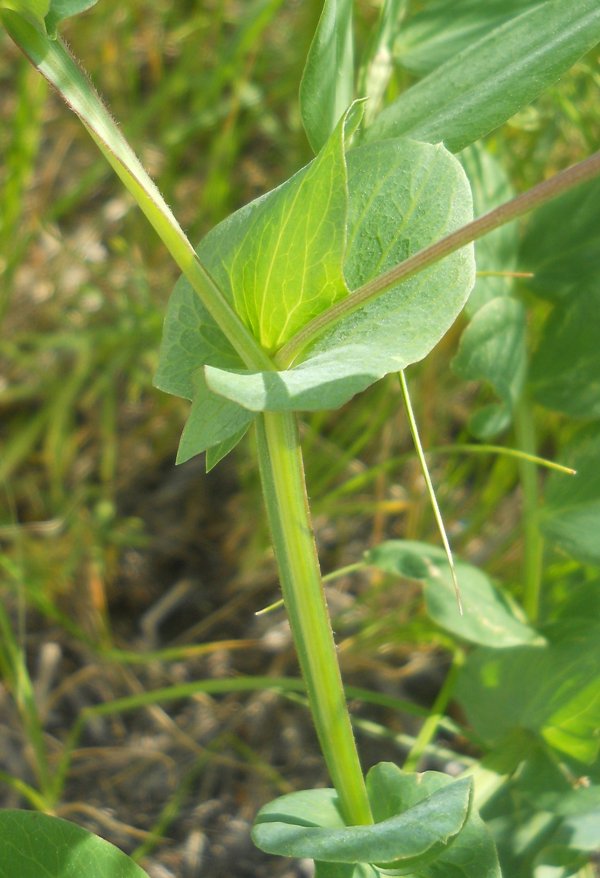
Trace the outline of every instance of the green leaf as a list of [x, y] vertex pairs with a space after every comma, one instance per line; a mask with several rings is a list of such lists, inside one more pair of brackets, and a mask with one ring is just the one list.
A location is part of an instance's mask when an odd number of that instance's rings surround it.
[[567, 765], [558, 763], [554, 754], [548, 751], [547, 747], [538, 745], [537, 748], [532, 748], [527, 758], [513, 778], [514, 792], [533, 808], [550, 812], [558, 816], [576, 819], [583, 815], [596, 814], [600, 809], [600, 786], [591, 784], [588, 777], [584, 783], [576, 785], [574, 781], [581, 770], [581, 766], [573, 763]]
[[198, 246], [198, 254], [226, 295], [231, 298], [237, 311], [265, 350], [275, 351], [308, 321], [348, 293], [342, 272], [343, 256], [346, 244], [347, 188], [344, 154], [344, 123], [342, 122], [316, 159], [280, 186], [235, 213], [212, 230]]
[[310, 47], [300, 86], [300, 109], [305, 130], [313, 152], [318, 153], [332, 133], [343, 114], [351, 104], [354, 96], [353, 91], [354, 64], [353, 59], [353, 0], [325, 0], [314, 38]]
[[37, 812], [13, 810], [2, 810], [0, 814], [0, 847], [2, 854], [0, 861], [0, 878], [83, 878], [148, 878], [147, 874], [132, 860], [117, 848], [95, 835], [72, 823]]
[[[450, 845], [445, 848], [433, 862], [417, 868], [414, 878], [484, 878], [501, 878], [495, 846], [487, 828], [475, 810], [471, 808], [469, 815], [459, 834]], [[429, 771], [419, 774], [405, 773], [392, 763], [380, 763], [369, 771], [367, 778], [367, 789], [372, 806], [375, 820], [382, 820], [399, 809], [413, 807], [425, 798], [453, 783], [452, 778], [439, 772]]]
[[375, 824], [366, 826], [345, 826], [337, 805], [337, 795], [334, 790], [317, 789], [290, 794], [279, 798], [263, 807], [258, 813], [252, 833], [256, 846], [269, 853], [293, 857], [306, 857], [329, 863], [394, 863], [393, 869], [408, 869], [425, 864], [439, 855], [461, 830], [469, 814], [471, 791], [470, 781], [466, 779], [453, 782], [430, 793], [426, 792], [414, 805]]
[[[472, 247], [467, 247], [398, 286], [336, 324], [317, 339], [304, 361], [292, 369], [278, 372], [228, 374], [218, 367], [205, 370], [207, 383], [212, 390], [252, 410], [316, 410], [337, 407], [387, 373], [397, 371], [425, 357], [454, 321], [470, 292], [474, 274]], [[355, 289], [467, 221], [472, 215], [470, 192], [462, 167], [443, 147], [402, 140], [390, 140], [353, 149], [347, 156], [350, 200], [348, 222], [348, 247], [344, 269], [349, 288]]]
[[490, 31], [529, 8], [540, 4], [543, 0], [488, 0], [484, 3], [479, 0], [453, 0], [451, 7], [446, 0], [430, 0], [425, 7], [412, 16], [399, 31], [394, 47], [394, 59], [407, 69], [420, 75], [426, 74], [482, 38]]
[[99, 0], [51, 0], [49, 11], [45, 19], [48, 34], [53, 38], [56, 34], [56, 30], [57, 26], [61, 21], [74, 16], [90, 8], [96, 4]]
[[209, 472], [236, 447], [246, 434], [248, 427], [244, 427], [237, 433], [232, 435], [228, 438], [206, 449], [206, 472]]
[[60, 21], [84, 11], [96, 4], [99, 0], [0, 0], [0, 13], [5, 9], [16, 12], [53, 40], [56, 36], [56, 27]]
[[[206, 385], [202, 371], [196, 375], [195, 391], [192, 406], [181, 437], [176, 462], [180, 464], [211, 447], [223, 445], [223, 456], [233, 448], [245, 433], [254, 417], [249, 411], [225, 399], [210, 392]], [[212, 467], [218, 462], [213, 453]]]
[[[577, 852], [566, 846], [552, 844], [542, 850], [535, 860], [533, 870], [533, 878], [573, 878], [587, 874], [586, 860]], [[597, 840], [597, 824], [596, 826], [596, 842]]]
[[557, 303], [548, 316], [542, 328], [539, 344], [532, 358], [530, 368], [530, 382], [532, 393], [536, 401], [545, 407], [563, 412], [575, 418], [600, 418], [600, 332], [600, 286], [582, 286], [568, 298]]
[[543, 641], [539, 634], [527, 624], [510, 601], [478, 568], [460, 561], [456, 561], [456, 571], [462, 595], [463, 615], [458, 612], [453, 582], [445, 553], [442, 549], [419, 542], [393, 540], [384, 542], [364, 554], [365, 562], [389, 573], [424, 582], [424, 595], [429, 616], [441, 627], [460, 638], [469, 642], [503, 648]]
[[533, 272], [534, 277], [526, 283], [537, 294], [554, 301], [563, 300], [598, 285], [600, 277], [600, 212], [597, 207], [600, 202], [600, 178], [571, 190], [562, 196], [547, 203], [533, 213], [528, 223], [521, 245], [519, 263], [523, 270]]
[[10, 10], [17, 13], [34, 25], [40, 29], [45, 29], [44, 19], [50, 8], [50, 0], [0, 0], [0, 15], [3, 9]]
[[544, 631], [550, 642], [544, 646], [523, 646], [501, 651], [479, 648], [470, 655], [458, 678], [456, 695], [474, 729], [490, 747], [494, 747], [516, 729], [524, 729], [542, 736], [550, 746], [582, 762], [592, 762], [596, 757], [600, 743], [596, 734], [600, 723], [600, 691], [596, 680], [600, 663], [600, 626], [597, 618], [586, 622], [570, 623], [565, 616], [559, 624]]
[[522, 303], [507, 296], [495, 298], [479, 309], [462, 334], [457, 352], [452, 361], [452, 368], [463, 380], [486, 381], [501, 399], [500, 405], [491, 404], [471, 415], [469, 426], [472, 433], [479, 438], [486, 439], [496, 435], [510, 424], [515, 406], [519, 400], [523, 389], [527, 364], [526, 335], [526, 313]]
[[548, 0], [500, 26], [453, 57], [383, 110], [365, 134], [366, 139], [375, 140], [402, 135], [435, 143], [442, 141], [451, 151], [458, 151], [497, 127], [533, 100], [600, 40], [600, 6], [596, 0]]
[[596, 423], [580, 432], [561, 454], [561, 459], [578, 471], [575, 476], [568, 477], [552, 474], [548, 480], [546, 491], [546, 503], [542, 511], [541, 526], [546, 537], [566, 552], [584, 563], [600, 565], [600, 465], [600, 427]]
[[[508, 295], [512, 292], [513, 280], [510, 276], [496, 276], [487, 273], [510, 272], [516, 269], [519, 237], [517, 222], [504, 225], [475, 242], [475, 253], [477, 269], [477, 278], [465, 309], [470, 317], [481, 307], [496, 297]], [[475, 216], [480, 216], [514, 197], [515, 193], [508, 176], [498, 161], [480, 144], [475, 143], [461, 152], [458, 156], [465, 170], [472, 189]]]

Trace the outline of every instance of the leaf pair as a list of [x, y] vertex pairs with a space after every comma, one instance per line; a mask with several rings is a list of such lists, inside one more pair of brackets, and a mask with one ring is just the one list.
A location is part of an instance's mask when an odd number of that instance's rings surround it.
[[[397, 139], [364, 145], [345, 154], [345, 140], [357, 121], [351, 114], [340, 123], [315, 160], [281, 186], [238, 211], [211, 231], [198, 246], [198, 255], [262, 346], [273, 356], [310, 321], [374, 277], [471, 219], [470, 189], [460, 164], [443, 147]], [[156, 383], [161, 389], [193, 400], [192, 414], [182, 438], [178, 461], [240, 435], [252, 419], [251, 412], [328, 409], [338, 407], [388, 372], [397, 371], [425, 356], [447, 330], [465, 303], [475, 277], [471, 246], [467, 247], [359, 308], [330, 323], [312, 339], [295, 365], [275, 371], [250, 372], [244, 366], [185, 279], [179, 280], [169, 304]]]
[[346, 826], [341, 816], [336, 793], [332, 789], [310, 790], [286, 795], [264, 806], [257, 816], [252, 836], [258, 847], [271, 854], [315, 859], [317, 878], [376, 878], [387, 875], [410, 875], [414, 878], [429, 878], [456, 873], [467, 878], [499, 878], [500, 873], [493, 843], [487, 829], [471, 807], [471, 782], [467, 779], [454, 781], [446, 775], [436, 772], [413, 774], [403, 772], [391, 763], [380, 763], [369, 771], [366, 782], [375, 824], [364, 826]]

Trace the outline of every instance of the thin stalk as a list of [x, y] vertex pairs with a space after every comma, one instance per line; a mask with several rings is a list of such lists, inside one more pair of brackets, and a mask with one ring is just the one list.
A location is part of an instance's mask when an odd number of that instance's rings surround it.
[[155, 185], [132, 150], [89, 81], [60, 40], [51, 40], [37, 30], [18, 14], [5, 9], [0, 12], [0, 19], [13, 40], [30, 61], [57, 91], [82, 122], [95, 143], [143, 212], [215, 321], [249, 369], [273, 370], [273, 364], [236, 313], [196, 254], [191, 244]]
[[300, 354], [324, 332], [338, 322], [404, 280], [415, 275], [459, 249], [578, 185], [600, 175], [600, 151], [583, 161], [551, 177], [418, 252], [393, 268], [368, 282], [314, 318], [290, 339], [277, 353], [275, 360], [279, 368], [288, 368]]
[[52, 811], [51, 803], [41, 794], [35, 789], [20, 779], [11, 775], [4, 771], [0, 771], [0, 783], [4, 783], [21, 796], [30, 804], [33, 809], [44, 812]]
[[462, 649], [457, 649], [454, 654], [452, 664], [441, 689], [436, 699], [429, 715], [420, 730], [407, 756], [403, 766], [404, 771], [413, 771], [417, 770], [421, 758], [427, 752], [442, 721], [449, 702], [453, 694], [458, 673], [465, 660], [465, 655]]
[[[47, 750], [44, 738], [44, 731], [38, 710], [33, 687], [26, 664], [23, 645], [16, 640], [8, 615], [0, 604], [0, 670], [9, 685], [23, 724], [28, 747], [33, 756], [35, 774], [40, 790], [40, 799], [48, 800], [52, 785]], [[30, 793], [25, 794], [31, 800]]]
[[[537, 472], [535, 466], [526, 460], [518, 460], [518, 466], [523, 496], [522, 519], [524, 542], [524, 588], [523, 605], [529, 619], [533, 624], [538, 620], [541, 586], [543, 542], [539, 526], [539, 505]], [[534, 454], [536, 449], [535, 427], [531, 403], [526, 398], [522, 398], [517, 409], [515, 419], [515, 432], [520, 449], [527, 454]]]
[[412, 406], [405, 374], [402, 369], [398, 374], [402, 396], [413, 442], [426, 485], [435, 519], [447, 558], [454, 587], [459, 613], [463, 616], [463, 609], [460, 589], [458, 581], [452, 552], [430, 474], [425, 455], [420, 438], [418, 427]]
[[341, 810], [347, 825], [369, 824], [373, 822], [343, 689], [334, 640], [324, 595], [307, 498], [302, 457], [296, 419], [292, 413], [267, 413], [257, 420], [258, 453], [262, 485], [279, 571], [283, 595], [317, 734], [330, 775], [339, 797]]

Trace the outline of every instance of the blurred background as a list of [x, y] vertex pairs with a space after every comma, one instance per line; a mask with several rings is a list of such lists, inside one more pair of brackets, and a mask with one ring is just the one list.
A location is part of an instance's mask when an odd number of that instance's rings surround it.
[[[254, 613], [279, 598], [250, 437], [207, 476], [202, 457], [175, 469], [174, 459], [188, 404], [152, 389], [165, 306], [178, 271], [77, 120], [4, 36], [0, 38], [0, 577], [3, 686], [0, 690], [0, 803], [14, 807], [35, 804], [21, 786], [60, 785], [57, 813], [94, 829], [138, 857], [152, 878], [308, 876], [309, 866], [271, 859], [252, 849], [247, 830], [257, 808], [273, 795], [326, 780], [302, 699], [290, 689], [283, 697], [257, 684], [251, 693], [187, 691], [196, 680], [235, 680], [241, 675], [295, 676], [295, 661], [281, 610], [257, 618]], [[321, 3], [296, 0], [104, 2], [66, 25], [62, 31], [193, 242], [231, 211], [283, 181], [311, 158], [298, 111], [297, 87]], [[411, 444], [397, 380], [386, 379], [339, 412], [316, 414], [302, 421], [308, 480], [324, 571], [328, 573], [359, 561], [364, 550], [389, 537], [439, 541]], [[432, 704], [448, 664], [445, 637], [424, 615], [417, 586], [366, 573], [341, 575], [328, 587], [345, 679], [393, 701], [354, 707], [365, 723], [360, 745], [366, 764], [403, 753], [420, 721], [391, 702], [406, 698], [426, 709]], [[520, 553], [518, 470], [509, 458], [438, 453], [429, 457], [448, 531], [459, 554], [512, 584], [518, 597]], [[487, 141], [518, 190], [591, 153], [600, 139], [597, 94], [600, 77], [597, 52]], [[448, 368], [460, 334], [459, 324], [426, 361], [408, 372], [424, 446], [435, 449], [470, 440], [467, 425], [472, 406], [488, 398], [485, 387], [456, 379]], [[559, 415], [545, 414], [540, 442], [551, 456], [569, 430]], [[379, 4], [359, 3], [357, 30], [364, 40]], [[170, 696], [143, 703], [142, 693], [170, 686]], [[65, 744], [76, 726], [79, 734], [59, 774]], [[391, 92], [411, 82], [405, 71], [393, 80]], [[16, 699], [14, 683], [25, 667], [29, 674]], [[531, 321], [542, 320], [548, 307], [538, 300]]]

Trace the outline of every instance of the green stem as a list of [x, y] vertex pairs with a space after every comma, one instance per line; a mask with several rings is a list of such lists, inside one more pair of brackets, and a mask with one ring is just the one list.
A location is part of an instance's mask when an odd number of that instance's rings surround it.
[[[537, 472], [535, 465], [523, 459], [518, 462], [523, 498], [522, 516], [524, 540], [524, 590], [523, 605], [529, 619], [533, 624], [538, 620], [541, 585], [543, 542], [539, 527], [538, 488]], [[515, 430], [518, 444], [521, 450], [527, 454], [535, 455], [536, 447], [535, 427], [531, 403], [526, 398], [522, 398], [517, 409], [515, 420]]]
[[464, 650], [457, 648], [454, 654], [452, 665], [427, 719], [423, 724], [405, 761], [403, 767], [404, 771], [413, 771], [417, 770], [420, 760], [431, 744], [439, 726], [442, 721], [449, 702], [453, 695], [458, 673], [465, 660]]
[[272, 370], [273, 364], [236, 313], [198, 257], [191, 244], [155, 185], [148, 175], [90, 83], [60, 40], [51, 40], [14, 12], [5, 9], [0, 12], [0, 19], [13, 40], [38, 70], [54, 87], [69, 106], [77, 115], [100, 150], [149, 221], [217, 324], [249, 369]]
[[334, 640], [325, 600], [307, 498], [302, 457], [295, 415], [288, 413], [272, 413], [266, 412], [257, 421], [258, 453], [263, 491], [278, 565], [283, 595], [319, 741], [332, 780], [338, 794], [344, 819], [350, 825], [373, 823], [343, 689]]

